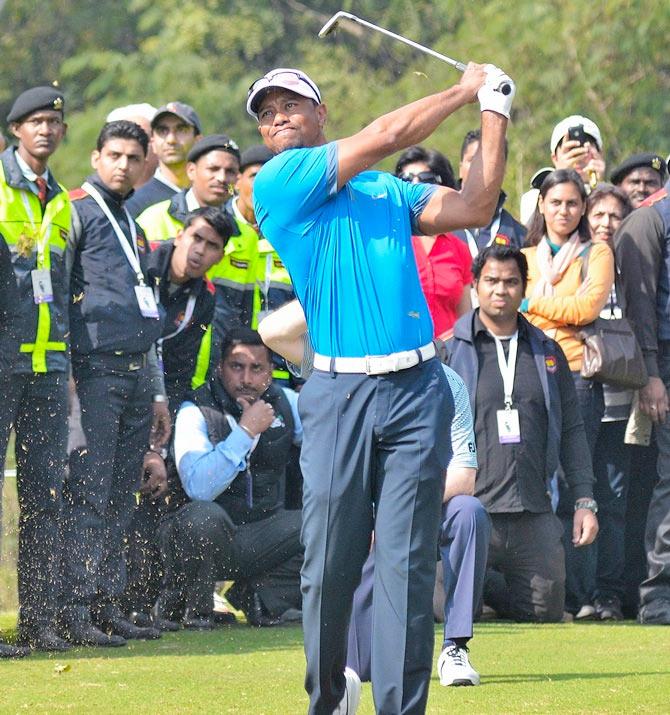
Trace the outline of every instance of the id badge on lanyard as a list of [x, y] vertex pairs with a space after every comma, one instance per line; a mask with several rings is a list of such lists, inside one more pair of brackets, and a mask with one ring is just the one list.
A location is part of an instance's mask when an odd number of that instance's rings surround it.
[[127, 218], [131, 234], [132, 248], [117, 221], [97, 189], [87, 181], [81, 186], [94, 200], [106, 216], [112, 227], [128, 262], [136, 276], [138, 285], [134, 286], [137, 303], [142, 316], [147, 318], [160, 319], [157, 302], [153, 292], [150, 287], [145, 285], [144, 277], [139, 258], [139, 252], [137, 244], [137, 233], [134, 221], [125, 206], [123, 208]]
[[493, 336], [495, 342], [499, 368], [503, 379], [504, 399], [505, 408], [496, 411], [499, 444], [513, 444], [521, 442], [519, 414], [517, 409], [513, 408], [513, 391], [518, 345], [518, 331], [510, 338], [509, 352], [506, 360], [501, 338]]
[[28, 216], [30, 221], [33, 233], [37, 238], [37, 268], [31, 271], [31, 277], [34, 303], [38, 305], [44, 303], [49, 303], [53, 302], [53, 290], [50, 269], [44, 268], [46, 244], [50, 230], [50, 221], [43, 225], [40, 223], [39, 228], [36, 226], [32, 210], [27, 197], [22, 191], [21, 196]]

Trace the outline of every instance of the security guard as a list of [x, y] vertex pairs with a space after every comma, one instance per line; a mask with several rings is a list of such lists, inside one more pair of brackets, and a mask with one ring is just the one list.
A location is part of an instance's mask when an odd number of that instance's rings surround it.
[[[214, 286], [203, 277], [208, 269], [222, 258], [226, 242], [237, 229], [231, 216], [216, 208], [207, 207], [188, 214], [183, 228], [174, 239], [160, 243], [148, 258], [148, 270], [150, 282], [157, 285], [156, 297], [166, 310], [166, 321], [159, 344], [159, 356], [164, 372], [165, 384], [173, 420], [186, 393], [206, 383], [210, 361], [212, 334], [211, 324], [214, 312]], [[129, 527], [127, 558], [128, 583], [124, 597], [124, 609], [133, 623], [141, 626], [152, 625], [148, 612], [158, 596], [158, 582], [160, 575], [160, 557], [154, 544], [156, 528], [166, 505], [161, 488], [151, 477], [154, 473], [151, 453], [145, 456], [143, 483], [140, 488], [141, 500]], [[171, 627], [157, 618], [152, 624], [166, 630]]]
[[169, 438], [170, 420], [160, 371], [155, 358], [154, 343], [161, 335], [164, 311], [156, 301], [146, 268], [147, 241], [123, 204], [144, 166], [148, 143], [147, 134], [136, 123], [120, 120], [103, 125], [91, 162], [96, 172], [73, 194], [71, 253], [72, 262], [70, 314], [73, 374], [81, 407], [81, 419], [86, 448], [73, 451], [65, 492], [63, 523], [63, 567], [61, 597], [61, 625], [63, 634], [71, 643], [108, 646], [124, 645], [127, 638], [159, 638], [158, 630], [138, 628], [125, 619], [117, 602], [125, 587], [125, 564], [123, 556], [123, 536], [132, 516], [144, 452], [150, 440], [160, 446]]
[[[192, 183], [191, 188], [182, 190], [170, 200], [152, 205], [137, 218], [152, 246], [175, 235], [182, 226], [187, 213], [199, 207], [208, 206], [223, 207], [231, 197], [232, 187], [239, 175], [240, 153], [237, 144], [225, 134], [206, 136], [194, 145], [188, 156], [187, 172]], [[216, 287], [216, 302], [214, 328], [218, 344], [231, 326], [244, 324], [249, 325], [251, 320], [251, 311], [244, 312], [245, 293], [249, 295], [249, 308], [254, 282], [255, 259], [257, 254], [257, 235], [250, 226], [246, 226], [238, 221], [236, 235], [228, 242], [224, 258], [208, 272], [208, 277]]]
[[[268, 240], [261, 235], [257, 224], [253, 206], [253, 185], [255, 177], [265, 163], [274, 156], [264, 145], [255, 145], [244, 151], [241, 157], [240, 174], [236, 184], [236, 195], [231, 202], [231, 208], [238, 225], [246, 230], [252, 229], [257, 237], [257, 253], [251, 290], [245, 292], [240, 317], [241, 323], [257, 329], [259, 322], [269, 313], [295, 298], [289, 274], [281, 260]], [[281, 356], [273, 354], [273, 379], [289, 387], [292, 379]]]
[[[63, 93], [53, 87], [35, 87], [24, 92], [15, 101], [7, 117], [11, 132], [18, 141], [18, 147], [9, 147], [0, 156], [0, 229], [10, 249], [18, 289], [16, 331], [19, 342], [18, 354], [8, 355], [6, 347], [2, 346], [2, 359], [16, 360], [11, 375], [3, 377], [0, 386], [0, 449], [5, 453], [10, 431], [14, 427], [16, 438], [17, 483], [20, 507], [18, 569], [19, 611], [19, 642], [41, 650], [65, 650], [70, 646], [54, 633], [55, 601], [54, 584], [59, 551], [58, 524], [65, 467], [67, 435], [68, 319], [68, 287], [64, 257], [70, 225], [70, 204], [66, 191], [57, 182], [46, 164], [66, 134]], [[22, 654], [7, 646], [1, 646], [0, 656]]]
[[619, 186], [624, 190], [631, 200], [635, 210], [650, 196], [661, 189], [666, 179], [667, 171], [667, 164], [660, 155], [649, 152], [644, 152], [629, 156], [611, 172], [611, 181], [614, 185]]

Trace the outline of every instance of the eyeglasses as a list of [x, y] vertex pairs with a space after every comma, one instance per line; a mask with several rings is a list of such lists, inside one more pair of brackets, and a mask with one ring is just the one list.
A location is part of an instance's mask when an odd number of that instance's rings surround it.
[[277, 70], [262, 77], [253, 82], [248, 91], [248, 96], [259, 89], [270, 86], [273, 81], [280, 78], [284, 84], [298, 87], [303, 83], [309, 86], [320, 100], [320, 93], [316, 86], [303, 74], [292, 70]]
[[418, 173], [406, 172], [398, 175], [398, 179], [411, 183], [420, 183], [441, 184], [442, 182], [440, 177], [432, 171], [423, 171]]

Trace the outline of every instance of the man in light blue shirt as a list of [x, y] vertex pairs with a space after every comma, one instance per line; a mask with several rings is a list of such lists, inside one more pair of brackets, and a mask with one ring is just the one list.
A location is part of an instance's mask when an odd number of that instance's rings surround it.
[[[254, 181], [255, 211], [261, 232], [275, 247], [291, 276], [315, 349], [313, 373], [300, 394], [300, 411], [305, 435], [301, 458], [304, 477], [303, 530], [305, 561], [302, 573], [303, 615], [310, 713], [355, 712], [360, 694], [360, 681], [345, 665], [346, 635], [352, 600], [374, 527], [377, 553], [373, 622], [372, 679], [376, 709], [383, 712], [422, 713], [426, 707], [433, 652], [432, 596], [442, 488], [449, 450], [448, 430], [454, 406], [432, 342], [432, 324], [419, 282], [411, 244], [411, 232], [433, 234], [490, 222], [504, 173], [504, 136], [514, 91], [513, 82], [496, 67], [470, 64], [458, 85], [384, 115], [352, 137], [328, 144], [323, 131], [328, 114], [316, 84], [300, 70], [280, 68], [265, 75], [250, 87], [246, 110], [258, 121], [262, 140], [277, 156], [265, 165]], [[468, 180], [460, 191], [423, 185], [411, 185], [367, 169], [388, 155], [426, 139], [451, 113], [478, 98], [482, 112], [482, 141]]]
[[[302, 430], [297, 411], [297, 394], [273, 384], [271, 356], [256, 331], [242, 327], [230, 331], [224, 340], [216, 374], [182, 404], [175, 422], [174, 459], [168, 462], [168, 481], [171, 491], [170, 507], [174, 512], [163, 521], [159, 538], [166, 574], [166, 590], [179, 591], [185, 607], [183, 623], [188, 628], [211, 628], [213, 624], [213, 591], [216, 580], [229, 579], [236, 581], [226, 596], [235, 607], [244, 611], [249, 625], [274, 625], [287, 611], [301, 608], [299, 573], [304, 552], [300, 543], [301, 513], [283, 509], [283, 484], [292, 446], [301, 443]], [[173, 616], [165, 602], [172, 598], [164, 592], [155, 615]]]

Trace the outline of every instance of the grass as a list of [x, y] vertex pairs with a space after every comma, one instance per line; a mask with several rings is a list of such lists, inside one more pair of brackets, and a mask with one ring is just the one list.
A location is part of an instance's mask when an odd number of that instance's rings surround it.
[[[210, 712], [263, 715], [289, 715], [305, 712], [307, 700], [302, 687], [304, 663], [300, 628], [251, 629], [241, 625], [206, 633], [167, 634], [160, 642], [136, 643], [114, 651], [82, 649], [63, 655], [35, 654], [23, 661], [0, 663], [4, 672], [0, 713], [62, 713], [206, 713]], [[503, 623], [478, 624], [470, 658], [483, 676], [480, 688], [442, 688], [434, 675], [427, 712], [436, 715], [455, 710], [476, 713], [635, 713], [667, 713], [670, 709], [670, 629], [626, 624], [532, 626]], [[365, 684], [359, 714], [374, 713], [370, 686]], [[13, 625], [13, 616], [4, 616], [0, 621], [5, 627]]]
[[[252, 629], [241, 625], [204, 633], [181, 632], [164, 636], [159, 642], [132, 643], [126, 648], [109, 650], [79, 648], [66, 654], [34, 654], [22, 661], [0, 661], [2, 684], [1, 713], [162, 713], [233, 713], [237, 715], [292, 715], [306, 711], [307, 699], [303, 689], [304, 661], [300, 628]], [[471, 660], [483, 677], [480, 688], [442, 688], [434, 675], [427, 712], [433, 715], [462, 710], [471, 713], [670, 713], [670, 628], [642, 626], [629, 622], [621, 624], [563, 624], [539, 626], [497, 622], [478, 624], [471, 646]], [[17, 509], [14, 479], [7, 479], [4, 491], [4, 534], [0, 567], [0, 624], [4, 636], [11, 638], [16, 618], [15, 553]], [[370, 686], [365, 684], [359, 715], [374, 713]], [[436, 661], [440, 642], [440, 627], [436, 627]]]

